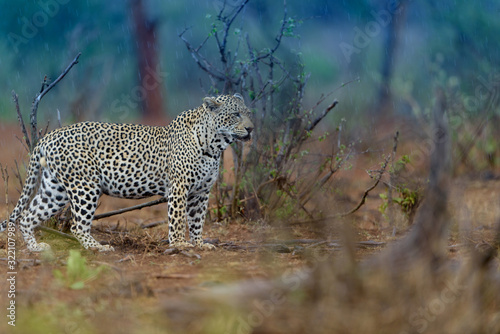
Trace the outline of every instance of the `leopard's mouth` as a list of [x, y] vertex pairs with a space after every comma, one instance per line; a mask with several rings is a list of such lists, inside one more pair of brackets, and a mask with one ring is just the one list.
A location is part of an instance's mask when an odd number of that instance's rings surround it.
[[234, 138], [241, 141], [246, 142], [250, 140], [251, 138], [251, 134], [249, 133], [245, 136], [240, 136], [233, 134], [233, 138]]

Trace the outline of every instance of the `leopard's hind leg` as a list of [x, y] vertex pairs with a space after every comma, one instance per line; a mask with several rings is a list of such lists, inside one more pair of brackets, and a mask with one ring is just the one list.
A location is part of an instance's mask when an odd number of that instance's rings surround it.
[[96, 183], [92, 182], [90, 178], [87, 178], [80, 182], [79, 188], [69, 194], [70, 200], [70, 204], [73, 218], [71, 228], [73, 235], [77, 238], [84, 248], [97, 250], [102, 252], [107, 251], [114, 251], [113, 247], [109, 245], [102, 245], [97, 241], [93, 237], [90, 233], [94, 214], [97, 207], [100, 194], [100, 188]]
[[51, 247], [47, 243], [37, 243], [34, 234], [34, 229], [40, 224], [53, 216], [68, 203], [69, 199], [63, 186], [50, 172], [48, 168], [44, 168], [42, 171], [41, 182], [37, 192], [26, 209], [22, 213], [19, 224], [19, 228], [27, 245], [28, 250], [35, 252], [38, 252]]

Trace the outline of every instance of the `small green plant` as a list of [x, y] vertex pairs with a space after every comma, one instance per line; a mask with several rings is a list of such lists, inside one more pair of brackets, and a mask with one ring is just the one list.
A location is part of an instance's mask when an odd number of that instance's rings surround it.
[[92, 268], [88, 267], [86, 263], [86, 259], [82, 256], [80, 252], [76, 250], [70, 250], [70, 253], [67, 262], [65, 273], [60, 270], [56, 269], [53, 272], [54, 277], [60, 282], [71, 289], [75, 289], [76, 290], [84, 288], [86, 283], [95, 279], [105, 268], [104, 266], [100, 266], [96, 268]]
[[[392, 198], [392, 202], [399, 205], [402, 212], [409, 216], [412, 214], [413, 210], [417, 207], [420, 202], [421, 197], [419, 190], [412, 190], [408, 188], [404, 186], [399, 186], [395, 187], [396, 193], [397, 191], [398, 196]], [[383, 202], [379, 208], [379, 210], [384, 216], [386, 210], [388, 206], [388, 196], [385, 194], [381, 194], [379, 195]]]
[[401, 208], [401, 209], [405, 214], [410, 215], [419, 203], [420, 197], [418, 190], [411, 190], [405, 187], [398, 187], [397, 190], [400, 196], [392, 199], [394, 203], [398, 204]]
[[[392, 188], [392, 195], [390, 201], [398, 205], [407, 218], [411, 219], [422, 199], [421, 190], [418, 185], [410, 185], [404, 182], [401, 182], [401, 177], [406, 168], [407, 165], [411, 163], [410, 159], [408, 155], [404, 155], [399, 159], [398, 159], [390, 169], [391, 178], [393, 183]], [[379, 208], [379, 210], [386, 219], [387, 217], [386, 211], [389, 204], [389, 189], [387, 189], [387, 193], [381, 193], [379, 196], [383, 201]]]

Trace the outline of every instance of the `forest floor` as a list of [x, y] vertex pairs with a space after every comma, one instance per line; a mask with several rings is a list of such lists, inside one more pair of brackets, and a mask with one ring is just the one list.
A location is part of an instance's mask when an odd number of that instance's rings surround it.
[[[114, 252], [98, 253], [82, 249], [77, 242], [42, 232], [37, 232], [37, 239], [52, 245], [52, 251], [40, 254], [27, 253], [22, 237], [17, 238], [15, 288], [15, 298], [8, 297], [10, 288], [7, 264], [7, 235], [0, 233], [0, 266], [3, 270], [0, 286], [0, 333], [164, 333], [166, 328], [179, 332], [233, 332], [219, 323], [196, 322], [197, 314], [203, 310], [186, 309], [184, 301], [191, 296], [240, 282], [257, 282], [261, 280], [287, 280], [288, 275], [312, 267], [318, 258], [343, 258], [347, 234], [354, 236], [355, 254], [357, 260], [364, 261], [405, 235], [411, 226], [399, 224], [395, 236], [379, 210], [382, 201], [379, 195], [385, 189], [379, 188], [369, 194], [366, 204], [346, 220], [341, 221], [333, 219], [319, 223], [297, 224], [259, 220], [254, 222], [219, 222], [207, 221], [203, 237], [218, 245], [216, 251], [200, 251], [196, 249], [184, 252], [172, 251], [168, 248], [168, 229], [166, 225], [143, 229], [142, 225], [165, 219], [166, 203], [95, 222], [92, 232], [96, 239], [110, 244], [115, 248]], [[496, 227], [500, 217], [500, 181], [493, 176], [488, 179], [466, 179], [454, 182], [450, 200], [451, 216], [454, 222], [448, 243], [449, 258], [467, 258], [471, 248], [493, 243]], [[13, 169], [13, 160], [26, 161], [26, 152], [15, 137], [19, 133], [17, 125], [10, 126], [3, 124], [0, 130], [1, 164], [9, 170], [9, 204], [4, 202], [5, 185], [0, 186], [0, 215], [5, 220], [19, 195]], [[358, 202], [363, 191], [374, 182], [363, 171], [343, 173], [342, 178], [351, 185], [344, 195], [351, 208]], [[133, 205], [140, 202], [104, 197], [97, 212], [105, 212]], [[15, 328], [8, 325], [8, 308], [10, 300], [16, 300]], [[239, 328], [241, 332], [251, 332], [260, 321], [245, 318], [245, 326]], [[192, 321], [180, 328], [174, 327], [180, 317], [188, 317], [192, 313]], [[352, 228], [348, 233], [341, 227], [347, 221]], [[73, 253], [68, 250], [77, 250], [84, 259]]]

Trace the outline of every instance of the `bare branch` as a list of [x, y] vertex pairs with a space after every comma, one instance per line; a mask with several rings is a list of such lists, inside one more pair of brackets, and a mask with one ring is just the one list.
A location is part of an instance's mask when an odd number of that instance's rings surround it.
[[131, 211], [138, 210], [143, 208], [152, 206], [167, 202], [167, 198], [163, 197], [161, 198], [156, 200], [141, 204], [130, 207], [117, 210], [101, 214], [96, 215], [94, 216], [94, 220], [96, 220], [120, 214]]
[[31, 149], [30, 139], [28, 135], [22, 115], [20, 109], [18, 99], [18, 95], [14, 92], [16, 91], [12, 90], [12, 96], [15, 104], [18, 120], [27, 145], [29, 150], [30, 147]]
[[3, 181], [4, 181], [5, 193], [5, 203], [8, 208], [9, 199], [8, 192], [8, 184], [9, 176], [8, 172], [7, 167], [4, 168], [1, 163], [0, 165], [0, 169]]
[[[333, 153], [329, 160], [331, 160], [330, 165], [329, 172], [324, 175], [320, 180], [316, 182], [316, 184], [303, 191], [300, 195], [298, 199], [302, 201], [302, 205], [306, 205], [309, 200], [313, 197], [313, 191], [317, 189], [321, 189], [328, 181], [341, 167], [347, 160], [349, 160], [352, 154], [352, 149], [344, 157], [339, 159], [340, 160], [333, 159]], [[333, 164], [335, 161], [335, 165]]]
[[322, 94], [320, 98], [315, 105], [311, 108], [311, 112], [315, 110], [324, 100], [340, 89], [354, 82], [359, 82], [360, 80], [359, 76], [358, 78], [351, 80], [341, 84], [340, 86], [335, 89], [331, 91], [327, 94], [326, 95]]
[[381, 169], [379, 172], [373, 185], [366, 189], [358, 205], [351, 210], [345, 213], [344, 213], [337, 215], [341, 217], [349, 215], [355, 212], [365, 203], [367, 195], [378, 185], [382, 177], [382, 176], [386, 169], [388, 164], [391, 159], [394, 154], [395, 156], [395, 151], [397, 148], [397, 144], [399, 133], [397, 131], [394, 138], [393, 153], [387, 156]]
[[284, 13], [281, 27], [275, 39], [276, 41], [276, 45], [268, 52], [263, 55], [260, 56], [255, 59], [257, 61], [267, 58], [273, 55], [277, 50], [281, 44], [281, 42], [286, 24], [287, 20], [286, 19], [287, 13], [286, 0], [284, 0]]
[[58, 78], [45, 88], [35, 99], [35, 100], [39, 102], [44, 96], [46, 94], [60, 81], [63, 79], [66, 74], [70, 71], [72, 67], [78, 63], [78, 60], [81, 54], [81, 52], [79, 52], [75, 58], [73, 60], [61, 74], [60, 74]]
[[19, 181], [21, 189], [24, 187], [23, 180], [23, 178], [21, 176], [18, 163], [17, 164], [17, 160], [14, 160], [16, 168], [16, 173], [15, 175], [16, 177]]
[[224, 7], [221, 11], [218, 18], [225, 25], [223, 41], [221, 45], [219, 42], [217, 33], [215, 36], [217, 40], [222, 63], [226, 64], [227, 62], [226, 52], [227, 38], [228, 37], [230, 28], [236, 18], [246, 5], [249, 0], [245, 0], [229, 15], [222, 18], [222, 12], [224, 11]]
[[308, 125], [305, 129], [305, 131], [309, 132], [313, 130], [322, 119], [327, 116], [327, 115], [338, 103], [339, 102], [335, 99], [326, 109], [324, 109], [322, 113]]
[[37, 125], [37, 112], [38, 106], [41, 100], [57, 83], [63, 79], [65, 75], [69, 72], [74, 65], [78, 63], [78, 60], [81, 54], [80, 51], [73, 60], [61, 74], [60, 74], [58, 78], [49, 85], [47, 85], [47, 77], [45, 76], [42, 83], [42, 87], [41, 91], [35, 98], [33, 102], [30, 117], [30, 122], [32, 131], [31, 132], [31, 143], [30, 150], [32, 150], [36, 144], [38, 140]]
[[[30, 149], [29, 148], [23, 140], [16, 135], [15, 136], [16, 138], [19, 142], [26, 150], [28, 152], [30, 152]], [[25, 136], [22, 137], [26, 138]]]
[[178, 35], [184, 42], [186, 46], [192, 57], [200, 68], [210, 76], [222, 81], [224, 80], [224, 75], [222, 74], [209, 63], [199, 52], [199, 50], [206, 41], [206, 39], [199, 48], [195, 49], [193, 47], [183, 36], [188, 29], [187, 28]]

